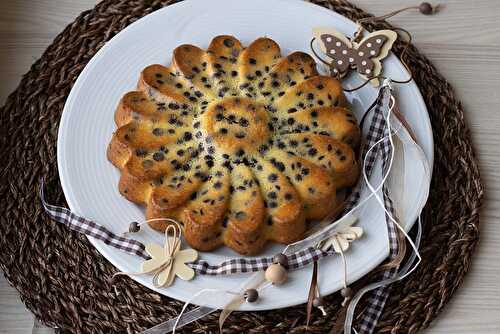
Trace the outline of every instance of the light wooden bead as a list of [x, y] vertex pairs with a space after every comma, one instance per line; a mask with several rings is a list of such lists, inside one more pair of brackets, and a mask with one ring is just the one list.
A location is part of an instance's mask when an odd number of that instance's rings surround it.
[[266, 280], [276, 285], [279, 285], [284, 283], [287, 279], [288, 274], [286, 269], [282, 266], [278, 264], [273, 264], [269, 266], [265, 272], [265, 276]]

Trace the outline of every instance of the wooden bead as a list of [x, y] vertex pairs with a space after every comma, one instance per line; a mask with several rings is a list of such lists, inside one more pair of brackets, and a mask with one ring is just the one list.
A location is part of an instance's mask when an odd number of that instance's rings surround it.
[[273, 258], [273, 263], [275, 264], [279, 264], [285, 267], [285, 268], [288, 267], [288, 260], [287, 256], [281, 253], [276, 255]]
[[426, 2], [422, 2], [419, 6], [419, 10], [422, 14], [427, 15], [431, 15], [433, 12], [434, 11], [432, 5], [430, 3]]
[[258, 291], [255, 289], [249, 289], [245, 291], [244, 296], [245, 300], [250, 303], [257, 301], [259, 294], [258, 296]]
[[321, 297], [317, 297], [313, 299], [313, 306], [315, 307], [319, 307], [324, 306], [324, 303], [322, 298]]
[[282, 266], [278, 264], [273, 264], [269, 266], [265, 272], [265, 276], [266, 280], [276, 285], [279, 285], [284, 283], [287, 279], [288, 274], [286, 269]]
[[347, 298], [351, 298], [353, 293], [352, 294], [352, 289], [348, 287], [347, 288], [343, 288], [341, 291], [341, 293], [342, 297]]
[[138, 222], [133, 221], [135, 222], [130, 223], [129, 228], [129, 232], [131, 233], [135, 233], [140, 231], [140, 227], [138, 223]]

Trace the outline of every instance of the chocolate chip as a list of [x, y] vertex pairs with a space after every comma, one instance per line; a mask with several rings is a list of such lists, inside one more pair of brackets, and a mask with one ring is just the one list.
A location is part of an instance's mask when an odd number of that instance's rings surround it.
[[245, 118], [241, 118], [239, 121], [239, 125], [243, 127], [247, 127], [249, 124], [248, 120]]
[[163, 161], [164, 159], [164, 153], [162, 152], [155, 152], [153, 155], [153, 159], [158, 162]]
[[179, 109], [179, 105], [175, 103], [169, 103], [168, 107], [173, 110], [177, 110]]
[[234, 42], [233, 40], [228, 38], [229, 39], [224, 39], [223, 44], [227, 47], [232, 47], [234, 46]]
[[152, 135], [158, 136], [162, 136], [163, 134], [163, 130], [160, 128], [154, 128], [152, 132], [154, 134]]
[[141, 157], [143, 157], [147, 155], [147, 151], [145, 149], [139, 148], [135, 151], [136, 156]]
[[267, 225], [271, 226], [272, 225], [273, 225], [272, 217], [268, 217], [267, 221]]
[[308, 154], [311, 156], [315, 156], [317, 154], [317, 150], [315, 148], [311, 148], [308, 150]]
[[238, 220], [242, 220], [246, 218], [246, 213], [242, 211], [238, 211], [235, 215], [235, 218]]

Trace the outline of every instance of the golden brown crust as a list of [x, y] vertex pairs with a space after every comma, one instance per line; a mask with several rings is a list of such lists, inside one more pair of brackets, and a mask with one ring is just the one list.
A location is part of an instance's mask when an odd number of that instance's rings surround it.
[[[138, 84], [138, 90], [124, 94], [114, 114], [118, 128], [108, 145], [107, 157], [121, 172], [119, 192], [130, 201], [146, 206], [146, 218], [172, 218], [181, 222], [187, 242], [196, 249], [206, 251], [225, 245], [242, 254], [258, 254], [269, 240], [288, 244], [302, 238], [307, 228], [306, 220], [321, 220], [342, 208], [336, 197], [339, 188], [354, 186], [359, 174], [354, 151], [359, 144], [360, 131], [355, 119], [346, 107], [346, 101], [339, 82], [332, 78], [318, 75], [314, 60], [303, 52], [294, 52], [282, 58], [278, 44], [268, 38], [258, 38], [246, 48], [233, 36], [223, 35], [213, 39], [206, 51], [193, 45], [181, 45], [174, 50], [172, 66], [150, 65], [142, 71]], [[148, 224], [154, 229], [163, 232], [169, 223], [157, 220]]]

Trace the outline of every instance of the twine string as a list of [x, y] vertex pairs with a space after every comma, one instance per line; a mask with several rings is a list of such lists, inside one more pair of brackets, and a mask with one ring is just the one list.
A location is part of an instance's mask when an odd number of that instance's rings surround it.
[[369, 22], [385, 20], [398, 14], [405, 11], [413, 9], [419, 9], [420, 7], [421, 6], [414, 5], [395, 10], [390, 12], [379, 16], [371, 17], [371, 16], [360, 19], [356, 21], [359, 24], [361, 24]]

